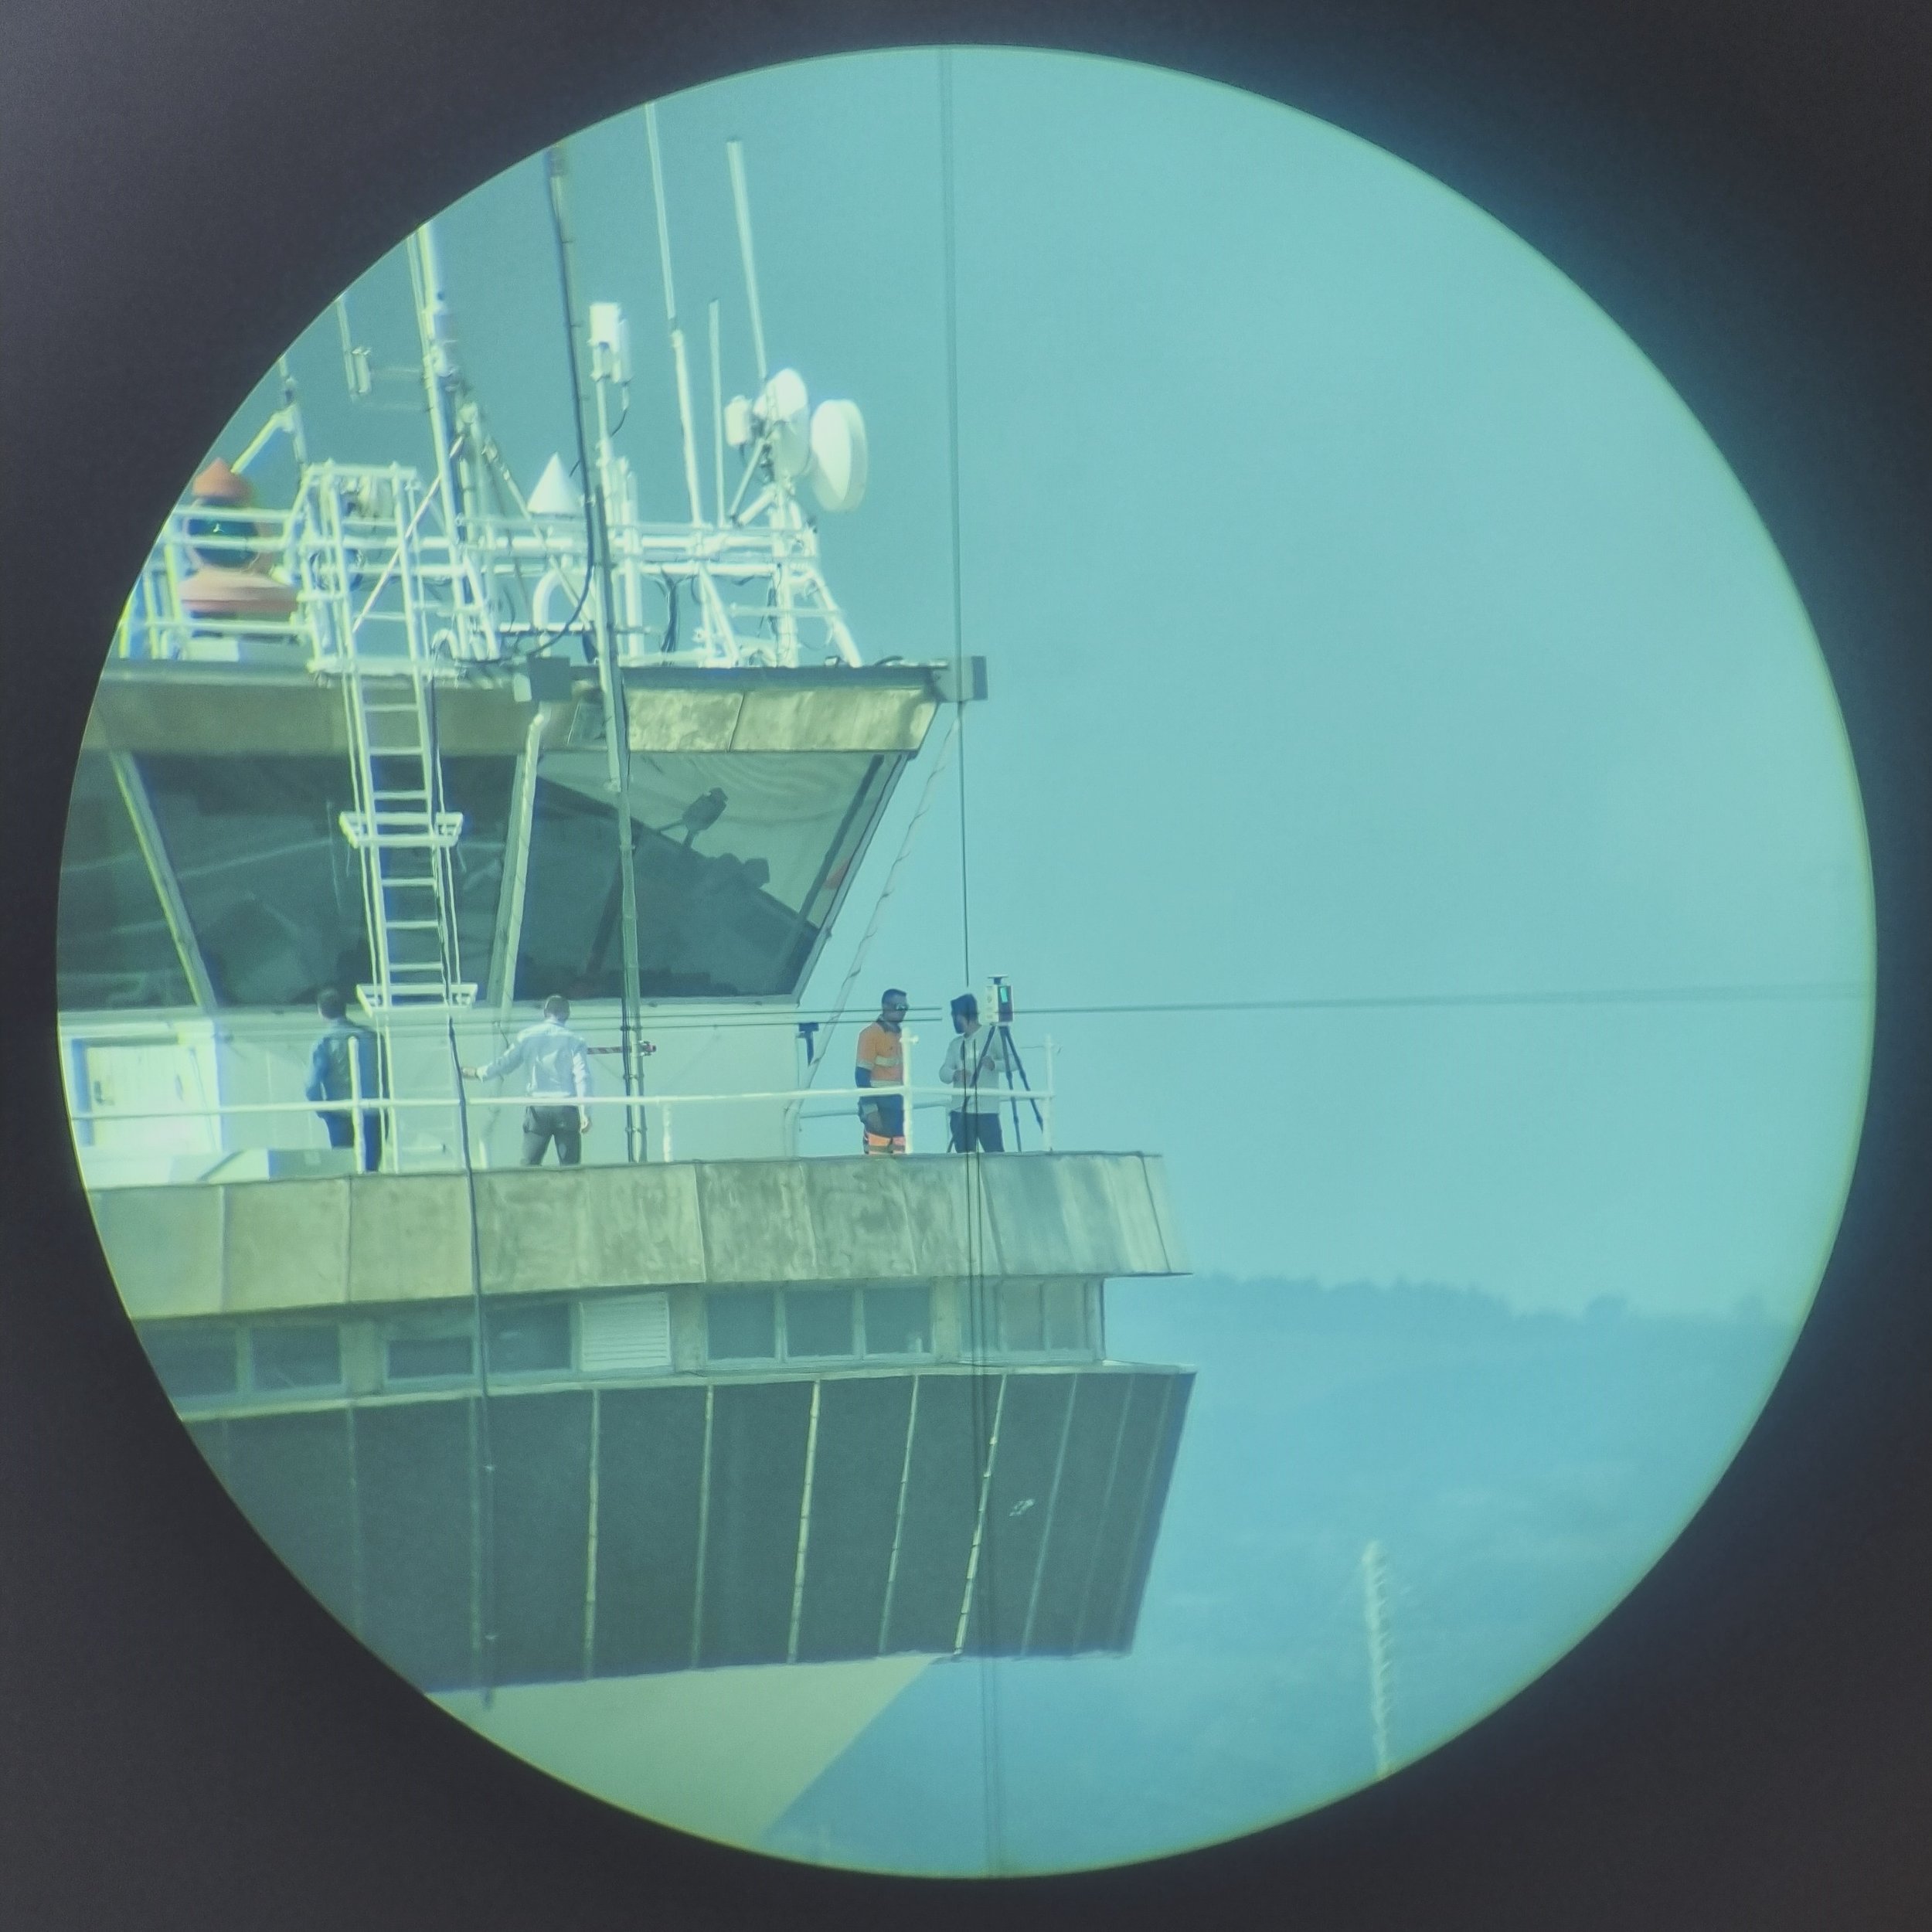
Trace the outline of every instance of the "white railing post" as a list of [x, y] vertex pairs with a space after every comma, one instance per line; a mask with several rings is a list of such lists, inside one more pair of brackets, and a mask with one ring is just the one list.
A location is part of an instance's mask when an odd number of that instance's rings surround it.
[[902, 1030], [902, 1127], [905, 1153], [910, 1155], [913, 1151], [914, 1083], [912, 1049], [918, 1043], [917, 1035]]
[[1046, 1079], [1043, 1132], [1044, 1151], [1053, 1151], [1055, 1147], [1054, 1112], [1056, 1081], [1054, 1040], [1051, 1036], [1046, 1036], [1044, 1041], [1044, 1053]]

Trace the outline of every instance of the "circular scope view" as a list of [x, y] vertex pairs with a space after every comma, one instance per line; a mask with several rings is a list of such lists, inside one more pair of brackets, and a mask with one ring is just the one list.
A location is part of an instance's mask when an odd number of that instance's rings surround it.
[[1872, 891], [1852, 764], [1819, 648], [1774, 547], [1721, 457], [1645, 356], [1563, 276], [1478, 209], [1386, 152], [1278, 104], [1165, 72], [1062, 54], [914, 50], [760, 71], [623, 114], [507, 172], [403, 240], [290, 345], [182, 486], [111, 645], [73, 791], [59, 988], [77, 1153], [106, 1253], [152, 1365], [217, 1476], [293, 1573], [373, 1652], [484, 1737], [610, 1803], [725, 1843], [835, 1866], [936, 1876], [1051, 1872], [1153, 1858], [1279, 1822], [1399, 1770], [1504, 1702], [1600, 1622], [1688, 1522], [1761, 1409], [1821, 1281], [1856, 1150], [1872, 1025]]

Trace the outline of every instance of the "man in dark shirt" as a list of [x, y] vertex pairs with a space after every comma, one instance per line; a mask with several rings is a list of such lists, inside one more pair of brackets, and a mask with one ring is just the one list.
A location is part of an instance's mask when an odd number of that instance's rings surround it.
[[[381, 1090], [376, 1039], [372, 1030], [348, 1021], [342, 995], [327, 988], [317, 996], [318, 1012], [328, 1025], [314, 1045], [304, 1096], [312, 1102], [349, 1103], [377, 1097]], [[352, 1105], [339, 1104], [319, 1111], [332, 1148], [347, 1148], [355, 1145], [357, 1116]], [[373, 1172], [380, 1163], [383, 1123], [379, 1112], [366, 1110], [360, 1114], [362, 1168]]]

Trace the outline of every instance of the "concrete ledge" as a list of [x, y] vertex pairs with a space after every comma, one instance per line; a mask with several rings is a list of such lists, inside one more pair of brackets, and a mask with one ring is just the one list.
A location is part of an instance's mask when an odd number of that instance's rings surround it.
[[128, 1312], [136, 1318], [219, 1314], [223, 1310], [223, 1219], [227, 1189], [196, 1185], [109, 1189], [89, 1197], [104, 1251]]
[[[706, 1279], [696, 1162], [656, 1165], [495, 1171], [477, 1175], [478, 1233], [485, 1293], [509, 1294], [623, 1286], [666, 1287], [703, 1282]], [[401, 1185], [407, 1179], [376, 1176], [362, 1182], [365, 1187]]]
[[[1185, 1273], [1159, 1158], [1145, 1155], [1039, 1154], [1001, 1156], [748, 1161], [478, 1172], [474, 1250], [486, 1294], [505, 1295], [633, 1287], [689, 1287], [957, 1279], [975, 1273], [1010, 1278], [1156, 1276]], [[114, 1189], [90, 1197], [104, 1250], [129, 1311], [141, 1319], [466, 1298], [472, 1291], [469, 1184], [461, 1175], [372, 1175], [316, 1180]]]

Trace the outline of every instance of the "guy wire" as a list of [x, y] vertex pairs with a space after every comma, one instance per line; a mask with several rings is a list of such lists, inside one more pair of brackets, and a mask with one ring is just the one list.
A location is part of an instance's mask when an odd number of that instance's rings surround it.
[[[1001, 1869], [1003, 1852], [995, 1665], [985, 1649], [991, 1631], [994, 1579], [989, 1521], [993, 1459], [997, 1454], [992, 1379], [985, 1361], [991, 1314], [983, 1258], [983, 1182], [979, 1155], [973, 1153], [961, 1162], [964, 1190], [968, 1311], [974, 1335], [971, 1389], [978, 1525], [977, 1560], [969, 1581], [964, 1627], [969, 1632], [977, 1607], [981, 1655], [977, 1661], [981, 1702], [982, 1784], [988, 1870]], [[951, 49], [938, 49], [937, 70], [955, 722], [957, 754], [962, 981], [971, 985], [971, 877], [965, 719], [968, 699], [964, 631], [953, 71]]]

